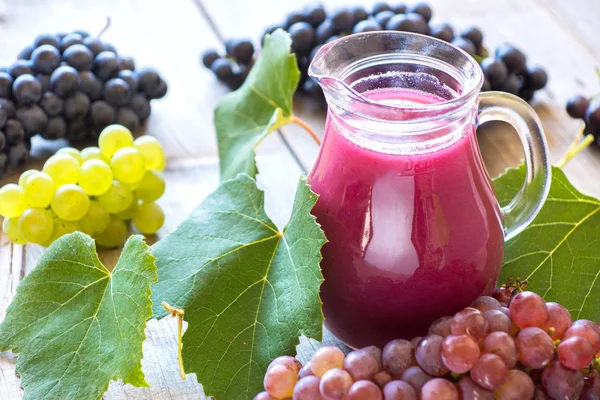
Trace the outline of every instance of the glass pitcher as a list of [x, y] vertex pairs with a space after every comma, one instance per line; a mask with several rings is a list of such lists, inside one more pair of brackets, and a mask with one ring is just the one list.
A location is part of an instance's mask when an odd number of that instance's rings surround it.
[[[328, 103], [328, 118], [319, 157], [308, 179], [313, 191], [320, 195], [313, 211], [329, 239], [323, 250], [322, 268], [325, 281], [320, 289], [326, 326], [342, 341], [354, 348], [370, 345], [383, 345], [391, 339], [425, 335], [431, 322], [440, 317], [450, 315], [467, 306], [478, 296], [491, 293], [496, 284], [502, 264], [504, 242], [522, 231], [535, 217], [547, 196], [551, 171], [547, 155], [547, 147], [539, 119], [528, 104], [514, 96], [497, 92], [479, 93], [484, 78], [476, 61], [465, 52], [445, 42], [426, 36], [401, 32], [372, 32], [348, 36], [323, 46], [312, 62], [308, 72], [322, 87]], [[505, 208], [499, 205], [483, 163], [476, 139], [476, 125], [491, 120], [500, 120], [513, 124], [525, 149], [526, 180], [516, 197]]]

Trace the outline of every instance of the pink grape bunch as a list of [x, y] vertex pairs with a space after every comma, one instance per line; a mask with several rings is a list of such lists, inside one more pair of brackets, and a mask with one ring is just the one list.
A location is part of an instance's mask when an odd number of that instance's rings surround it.
[[517, 285], [518, 291], [513, 287], [500, 287], [495, 290], [494, 297], [484, 296], [477, 298], [472, 305], [451, 316], [440, 318], [432, 323], [426, 336], [410, 340], [398, 339], [390, 341], [383, 349], [371, 346], [344, 354], [337, 346], [320, 347], [304, 367], [297, 359], [287, 356], [278, 357], [269, 365], [264, 378], [264, 391], [255, 396], [254, 400], [450, 400], [486, 400], [490, 399], [513, 400], [542, 399], [578, 400], [600, 400], [600, 326], [589, 320], [573, 320], [567, 308], [555, 302], [545, 302], [542, 297]]

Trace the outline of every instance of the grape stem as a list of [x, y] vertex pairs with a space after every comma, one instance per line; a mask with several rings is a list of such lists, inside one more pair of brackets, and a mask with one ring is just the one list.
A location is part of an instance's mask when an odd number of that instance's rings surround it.
[[568, 162], [580, 152], [594, 142], [595, 139], [593, 135], [591, 134], [586, 135], [581, 141], [581, 139], [584, 135], [584, 131], [585, 127], [582, 127], [567, 151], [564, 157], [555, 165], [559, 168], [563, 168]]
[[182, 354], [182, 334], [183, 322], [184, 310], [176, 308], [171, 306], [167, 303], [163, 301], [161, 304], [167, 312], [171, 314], [173, 318], [177, 317], [178, 327], [178, 361], [179, 365], [180, 373], [182, 380], [186, 380], [186, 376], [183, 363]]
[[97, 36], [97, 39], [100, 39], [103, 34], [108, 30], [111, 24], [111, 17], [109, 16], [106, 17], [106, 22], [104, 26], [100, 31]]
[[308, 134], [312, 137], [315, 142], [319, 145], [321, 144], [321, 140], [320, 139], [314, 131], [306, 122], [299, 118], [295, 116], [292, 116], [290, 121], [300, 126], [304, 129], [305, 129]]

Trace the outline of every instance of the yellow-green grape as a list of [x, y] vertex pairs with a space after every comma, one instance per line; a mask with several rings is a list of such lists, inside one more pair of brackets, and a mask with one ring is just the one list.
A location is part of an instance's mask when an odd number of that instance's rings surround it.
[[106, 160], [111, 160], [113, 155], [120, 149], [126, 147], [131, 147], [133, 144], [133, 136], [127, 128], [121, 125], [113, 124], [104, 128], [99, 137], [98, 141], [98, 145], [102, 154]]
[[118, 218], [122, 220], [127, 221], [132, 219], [136, 213], [138, 209], [138, 202], [135, 198], [131, 203], [131, 204], [125, 211], [115, 214]]
[[165, 190], [165, 182], [160, 172], [154, 170], [150, 170], [145, 173], [143, 178], [139, 186], [135, 191], [134, 194], [137, 199], [148, 202], [152, 202], [158, 200], [163, 194]]
[[113, 156], [111, 160], [111, 167], [114, 177], [120, 181], [127, 184], [132, 184], [138, 182], [142, 179], [146, 169], [144, 159], [139, 151], [133, 147], [124, 147], [126, 148], [119, 149]]
[[97, 197], [97, 201], [111, 214], [116, 214], [125, 211], [130, 206], [133, 199], [132, 191], [127, 187], [117, 180], [113, 180], [110, 188], [104, 193]]
[[19, 244], [25, 244], [27, 243], [21, 234], [18, 227], [18, 222], [19, 218], [4, 218], [2, 226], [3, 231], [8, 238], [12, 243]]
[[122, 183], [126, 186], [133, 191], [137, 190], [140, 186], [142, 182], [142, 180], [132, 183]]
[[68, 154], [62, 153], [64, 154], [56, 154], [49, 158], [44, 165], [43, 171], [52, 177], [57, 187], [66, 184], [73, 184], [77, 183], [80, 164], [75, 158]]
[[104, 232], [110, 221], [110, 215], [102, 205], [93, 199], [89, 206], [88, 211], [84, 217], [78, 222], [80, 231], [85, 233], [93, 237], [97, 236]]
[[133, 146], [140, 151], [144, 159], [146, 168], [148, 170], [154, 169], [158, 170], [161, 165], [162, 165], [164, 169], [165, 158], [164, 153], [161, 145], [157, 139], [151, 136], [146, 135], [138, 138], [134, 141]]
[[94, 146], [85, 148], [81, 151], [82, 163], [89, 160], [93, 159], [97, 159], [109, 163], [106, 159], [102, 154], [99, 148]]
[[67, 234], [74, 233], [77, 229], [77, 223], [63, 220], [55, 217], [53, 220], [53, 230], [51, 235], [49, 239], [41, 245], [45, 247], [49, 247], [54, 241]]
[[110, 187], [113, 179], [113, 175], [110, 167], [103, 161], [96, 159], [85, 161], [79, 170], [78, 184], [89, 196], [97, 196], [107, 191]]
[[0, 188], [0, 215], [6, 218], [12, 218], [19, 217], [27, 207], [27, 203], [25, 197], [25, 192], [23, 188], [15, 184], [7, 184]]
[[18, 219], [18, 227], [22, 237], [28, 242], [41, 244], [47, 241], [51, 236], [53, 229], [53, 218], [52, 213], [48, 210], [40, 208], [27, 208]]
[[56, 153], [57, 154], [66, 154], [70, 155], [77, 160], [80, 165], [83, 163], [83, 159], [81, 154], [80, 151], [72, 147], [67, 147], [59, 149]]
[[163, 225], [165, 216], [161, 208], [157, 204], [150, 202], [141, 202], [138, 206], [137, 212], [133, 218], [133, 222], [137, 229], [144, 234], [155, 234]]
[[25, 187], [25, 183], [28, 178], [33, 174], [40, 171], [34, 169], [30, 169], [23, 172], [20, 176], [18, 183], [19, 186], [23, 188]]
[[27, 180], [24, 186], [25, 196], [26, 200], [31, 207], [47, 208], [51, 201], [56, 190], [56, 187], [52, 178], [47, 174], [43, 172], [35, 172]]
[[56, 216], [66, 221], [78, 221], [87, 213], [90, 201], [88, 196], [82, 188], [73, 184], [69, 184], [58, 187], [51, 202], [51, 208]]
[[155, 168], [157, 171], [161, 171], [162, 172], [165, 168], [166, 162], [166, 158], [163, 157], [160, 161], [159, 165]]
[[127, 236], [127, 227], [125, 222], [114, 216], [111, 216], [109, 224], [103, 232], [95, 238], [97, 244], [103, 247], [108, 248], [112, 248], [117, 247], [124, 243]]

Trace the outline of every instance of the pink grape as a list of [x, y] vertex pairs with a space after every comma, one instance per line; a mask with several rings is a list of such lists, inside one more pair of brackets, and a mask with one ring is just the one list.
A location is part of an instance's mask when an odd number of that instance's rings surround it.
[[548, 319], [539, 327], [546, 332], [549, 332], [550, 328], [553, 328], [553, 331], [550, 335], [553, 340], [561, 340], [565, 333], [572, 323], [572, 319], [568, 310], [560, 304], [553, 302], [548, 302], [546, 303], [548, 314]]
[[481, 296], [474, 301], [470, 306], [476, 309], [483, 313], [487, 311], [496, 309], [501, 306], [499, 301], [493, 297], [489, 296]]
[[494, 396], [493, 392], [483, 388], [475, 383], [469, 376], [464, 376], [458, 383], [458, 388], [460, 395], [461, 400], [494, 400]]
[[315, 376], [307, 376], [307, 377], [300, 379], [294, 388], [292, 400], [323, 400], [320, 391], [320, 379]]
[[362, 349], [361, 350], [369, 354], [374, 358], [376, 359], [378, 366], [378, 370], [380, 370], [383, 368], [382, 359], [382, 351], [379, 347], [373, 346], [369, 346]]
[[475, 364], [479, 358], [480, 354], [480, 349], [476, 342], [469, 335], [451, 335], [444, 339], [442, 346], [442, 358], [444, 363], [449, 370], [456, 373], [464, 373], [470, 370]]
[[577, 399], [584, 386], [584, 381], [583, 374], [579, 371], [570, 370], [562, 366], [558, 360], [554, 360], [545, 367], [542, 374], [542, 383], [547, 394], [554, 399]]
[[542, 385], [538, 384], [536, 384], [534, 390], [534, 395], [533, 400], [552, 400], [546, 395], [545, 390]]
[[381, 390], [376, 384], [371, 381], [367, 380], [360, 380], [353, 383], [344, 400], [383, 400], [383, 395]]
[[423, 387], [421, 393], [421, 400], [459, 400], [459, 395], [458, 391], [454, 385], [449, 381], [445, 379], [441, 378], [436, 378], [427, 382]]
[[417, 393], [413, 387], [409, 384], [400, 380], [396, 380], [388, 383], [383, 389], [383, 393], [385, 400], [418, 400]]
[[600, 400], [600, 374], [597, 370], [592, 370], [588, 376], [584, 377], [584, 386], [579, 398], [579, 400]]
[[326, 400], [343, 400], [352, 386], [353, 381], [349, 373], [339, 368], [335, 368], [327, 371], [320, 380], [320, 390], [322, 397]]
[[487, 323], [482, 313], [474, 308], [468, 307], [456, 313], [451, 324], [451, 331], [453, 335], [467, 334], [474, 338], [477, 341], [481, 340], [486, 336], [488, 328]]
[[401, 380], [411, 385], [417, 393], [421, 393], [420, 392], [423, 386], [426, 382], [434, 378], [425, 372], [418, 366], [414, 366], [407, 369], [401, 376]]
[[270, 395], [269, 393], [265, 392], [260, 392], [252, 399], [255, 400], [280, 400]]
[[315, 376], [322, 377], [328, 371], [335, 368], [339, 369], [343, 368], [345, 357], [344, 353], [339, 348], [332, 346], [326, 346], [318, 349], [311, 358], [311, 368]]
[[505, 332], [509, 332], [511, 325], [511, 321], [509, 317], [504, 313], [497, 309], [492, 310], [484, 311], [483, 316], [487, 323], [489, 332], [501, 331]]
[[482, 355], [470, 371], [470, 375], [473, 381], [483, 388], [490, 390], [494, 390], [500, 387], [506, 380], [508, 376], [508, 368], [502, 359], [497, 355], [487, 353]]
[[300, 371], [298, 376], [300, 380], [301, 379], [304, 378], [308, 376], [315, 376], [312, 370], [311, 363], [310, 361], [304, 365]]
[[600, 328], [592, 322], [588, 320], [577, 320], [568, 328], [563, 337], [563, 339], [567, 339], [572, 337], [579, 336], [587, 340], [592, 346], [594, 353], [600, 351]]
[[412, 345], [409, 341], [402, 339], [396, 339], [387, 343], [383, 350], [382, 359], [384, 368], [389, 372], [392, 377], [400, 377], [401, 375], [407, 368], [416, 364], [414, 353], [414, 349]]
[[532, 379], [524, 371], [513, 369], [509, 371], [507, 379], [503, 385], [494, 392], [496, 400], [519, 400], [530, 399], [533, 397], [535, 388]]
[[298, 380], [297, 373], [286, 366], [281, 364], [270, 367], [264, 376], [264, 388], [273, 397], [281, 399], [292, 396], [293, 390]]
[[511, 320], [521, 329], [529, 327], [539, 327], [545, 322], [548, 317], [548, 313], [546, 304], [542, 298], [536, 293], [528, 291], [518, 293], [518, 294], [512, 298], [509, 308]]
[[366, 352], [361, 350], [356, 350], [347, 354], [344, 363], [344, 368], [352, 377], [356, 381], [366, 379], [371, 379], [372, 376], [379, 371], [378, 365], [376, 360], [373, 356]]
[[451, 329], [451, 325], [453, 321], [453, 317], [449, 316], [445, 316], [447, 317], [442, 317], [436, 320], [430, 325], [429, 332], [430, 335], [438, 335], [444, 337], [446, 337], [452, 334]]
[[442, 345], [444, 338], [438, 335], [429, 335], [423, 339], [417, 348], [415, 354], [416, 360], [418, 364], [427, 374], [435, 376], [441, 376], [446, 375], [449, 371], [442, 359]]
[[583, 338], [578, 336], [575, 336], [564, 340], [558, 345], [557, 350], [559, 360], [564, 367], [574, 370], [577, 370], [585, 368], [590, 364], [594, 356], [593, 348], [589, 342]]
[[541, 368], [548, 364], [552, 359], [554, 355], [554, 344], [550, 336], [539, 328], [529, 327], [520, 331], [517, 337], [516, 343], [519, 354], [519, 360], [525, 367], [537, 369]]
[[423, 339], [423, 337], [422, 336], [418, 336], [410, 340], [411, 345], [416, 349], [419, 344]]
[[518, 358], [517, 348], [514, 339], [510, 335], [504, 332], [492, 332], [484, 340], [482, 344], [482, 351], [485, 353], [495, 354], [502, 358], [509, 369], [514, 367], [516, 365]]
[[376, 374], [372, 377], [372, 380], [379, 386], [377, 387], [383, 388], [388, 382], [392, 381], [392, 377], [389, 373], [385, 371], [381, 371]]
[[276, 365], [283, 365], [289, 368], [297, 374], [298, 374], [301, 369], [302, 369], [302, 365], [299, 360], [295, 359], [294, 357], [288, 356], [281, 356], [276, 358], [268, 365], [267, 371], [272, 367]]

